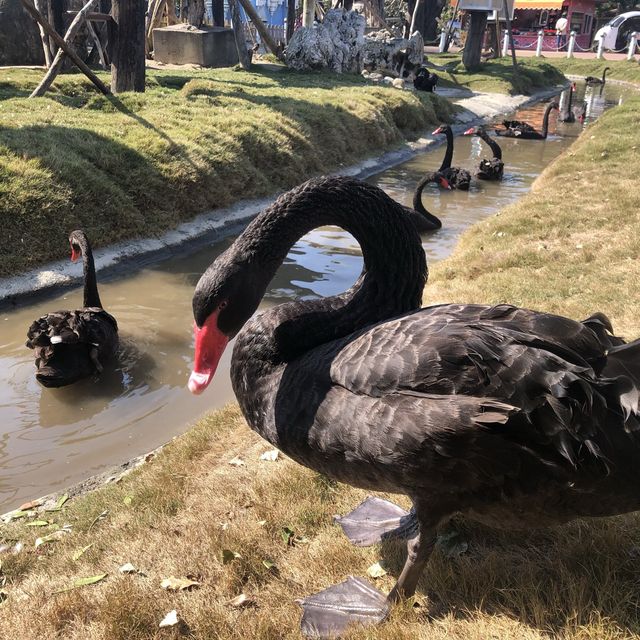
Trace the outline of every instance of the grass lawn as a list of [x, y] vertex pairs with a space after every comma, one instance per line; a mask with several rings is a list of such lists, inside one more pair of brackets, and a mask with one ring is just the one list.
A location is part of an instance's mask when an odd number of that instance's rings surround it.
[[450, 117], [451, 104], [437, 96], [368, 85], [358, 76], [345, 77], [287, 72], [247, 72], [224, 69], [196, 71], [149, 71], [146, 93], [104, 98], [80, 75], [61, 75], [46, 97], [32, 100], [27, 97], [42, 76], [42, 71], [0, 70], [0, 221], [4, 232], [0, 238], [0, 275], [13, 274], [68, 253], [67, 233], [77, 227], [85, 228], [96, 247], [128, 238], [156, 235], [205, 210], [227, 205], [236, 199], [267, 195], [293, 186], [310, 177], [381, 152]]
[[[71, 640], [135, 640], [180, 637], [180, 631], [157, 628], [166, 613], [175, 608], [194, 639], [297, 638], [300, 612], [293, 600], [325, 587], [350, 574], [364, 576], [368, 566], [383, 559], [389, 573], [374, 582], [388, 591], [400, 569], [404, 551], [398, 543], [361, 550], [351, 546], [332, 522], [332, 515], [352, 509], [365, 493], [327, 480], [288, 460], [262, 461], [259, 455], [271, 448], [246, 427], [235, 406], [201, 420], [193, 429], [166, 447], [155, 459], [117, 483], [66, 503], [59, 511], [32, 516], [1, 526], [0, 539], [8, 544], [24, 543], [22, 552], [1, 554], [0, 637], [25, 640], [37, 637]], [[640, 132], [640, 97], [608, 112], [542, 174], [526, 198], [468, 231], [453, 257], [436, 266], [425, 293], [425, 301], [509, 302], [581, 318], [599, 309], [610, 315], [617, 330], [630, 337], [640, 336], [640, 237], [637, 232], [640, 207], [637, 181], [627, 167], [636, 165]], [[438, 547], [419, 586], [419, 607], [399, 607], [384, 626], [351, 634], [353, 638], [388, 640], [512, 640], [621, 640], [640, 636], [638, 549], [640, 545], [637, 515], [572, 524], [539, 532], [497, 533], [473, 524], [455, 524], [469, 551], [453, 558]], [[171, 576], [194, 579], [201, 584], [188, 591], [170, 592], [161, 588], [161, 580]], [[35, 541], [67, 523], [72, 531], [35, 549]], [[235, 609], [229, 601], [244, 592], [252, 605]], [[106, 574], [103, 581], [83, 587], [76, 580]], [[123, 574], [118, 569], [127, 562], [143, 573]], [[244, 460], [242, 467], [228, 464], [235, 457]], [[36, 518], [45, 524], [30, 527]]]
[[640, 85], [640, 63], [633, 61], [582, 59], [550, 58], [545, 61], [552, 65], [565, 74], [583, 76], [589, 75], [600, 78], [605, 67], [611, 68], [607, 73], [607, 78], [625, 81]]
[[547, 61], [540, 59], [524, 59], [516, 72], [511, 63], [511, 58], [500, 58], [488, 61], [480, 66], [478, 70], [472, 72], [466, 71], [461, 61], [461, 54], [428, 54], [429, 61], [437, 65], [446, 67], [446, 71], [434, 70], [440, 78], [438, 86], [465, 88], [473, 91], [503, 93], [512, 95], [519, 94], [530, 94], [540, 89], [563, 83], [565, 79], [563, 73]]

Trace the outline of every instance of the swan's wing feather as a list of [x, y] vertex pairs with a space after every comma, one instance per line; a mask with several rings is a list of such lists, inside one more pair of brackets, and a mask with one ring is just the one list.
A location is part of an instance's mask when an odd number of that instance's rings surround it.
[[584, 325], [562, 318], [503, 306], [498, 308], [464, 307], [458, 311], [442, 307], [416, 313], [377, 325], [343, 345], [330, 364], [330, 381], [354, 394], [376, 398], [411, 395], [428, 399], [429, 395], [469, 397], [495, 401], [517, 408], [519, 415], [518, 432], [525, 428], [529, 440], [552, 448], [574, 467], [595, 456], [605, 461], [608, 447], [608, 428], [620, 434], [625, 429], [625, 414], [620, 401], [626, 382], [599, 378], [585, 357], [601, 356], [604, 350], [595, 333]]

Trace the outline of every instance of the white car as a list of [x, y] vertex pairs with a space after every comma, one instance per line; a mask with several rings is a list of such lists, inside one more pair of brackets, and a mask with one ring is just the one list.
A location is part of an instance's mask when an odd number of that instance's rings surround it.
[[613, 18], [596, 32], [594, 39], [597, 42], [604, 38], [604, 47], [609, 50], [614, 50], [618, 51], [626, 49], [631, 35], [634, 31], [638, 33], [640, 38], [640, 11], [631, 11], [619, 15]]

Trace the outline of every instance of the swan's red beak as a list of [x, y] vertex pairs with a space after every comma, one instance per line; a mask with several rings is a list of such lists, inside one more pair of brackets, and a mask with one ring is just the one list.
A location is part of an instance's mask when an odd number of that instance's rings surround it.
[[71, 260], [72, 262], [76, 262], [79, 258], [81, 254], [72, 244], [71, 247]]
[[475, 133], [475, 128], [473, 127], [471, 127], [462, 134], [465, 135], [471, 135]]
[[207, 319], [200, 329], [194, 322], [195, 349], [195, 356], [193, 370], [188, 382], [188, 388], [194, 394], [200, 394], [205, 390], [213, 378], [220, 359], [227, 345], [229, 338], [221, 332], [217, 325], [217, 317], [219, 312], [215, 311]]
[[449, 190], [453, 189], [452, 188], [448, 180], [445, 178], [441, 176], [439, 178], [440, 185], [444, 188]]
[[436, 135], [442, 133], [442, 127], [438, 127], [437, 129], [432, 132], [432, 135]]

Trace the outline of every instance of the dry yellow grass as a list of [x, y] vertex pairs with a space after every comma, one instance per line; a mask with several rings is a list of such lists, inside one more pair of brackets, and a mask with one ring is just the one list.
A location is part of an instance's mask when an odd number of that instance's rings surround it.
[[[115, 640], [190, 637], [201, 639], [298, 638], [299, 610], [293, 600], [353, 575], [364, 575], [367, 567], [382, 558], [390, 574], [376, 581], [380, 589], [389, 590], [405, 553], [398, 543], [363, 550], [352, 547], [332, 522], [332, 515], [350, 510], [365, 496], [364, 492], [329, 481], [282, 457], [274, 462], [260, 461], [260, 454], [270, 448], [246, 427], [236, 407], [230, 407], [201, 421], [192, 430], [166, 447], [155, 459], [119, 482], [67, 503], [62, 511], [43, 515], [58, 524], [71, 523], [73, 531], [57, 542], [34, 549], [34, 540], [55, 527], [29, 528], [20, 522], [2, 526], [0, 539], [22, 541], [26, 548], [18, 554], [1, 554], [5, 601], [0, 606], [0, 638], [22, 639]], [[602, 308], [630, 337], [639, 334], [638, 197], [626, 168], [632, 166], [640, 123], [639, 98], [604, 116], [571, 150], [547, 169], [529, 197], [469, 232], [453, 258], [438, 266], [426, 293], [427, 300], [506, 301], [580, 317]], [[417, 590], [420, 607], [398, 607], [388, 622], [374, 629], [353, 631], [351, 638], [385, 640], [463, 640], [508, 639], [619, 640], [640, 636], [640, 612], [638, 606], [640, 537], [636, 515], [573, 524], [538, 532], [500, 533], [459, 521], [451, 524], [469, 544], [469, 552], [453, 559], [437, 550]], [[202, 586], [187, 592], [171, 593], [160, 588], [162, 578], [193, 576]], [[174, 607], [185, 624], [179, 629], [158, 629], [159, 621]], [[103, 582], [62, 592], [78, 578], [108, 573]], [[256, 601], [254, 606], [234, 610], [227, 603], [242, 592]], [[292, 546], [285, 543], [284, 526], [306, 539]], [[145, 574], [121, 575], [117, 569], [128, 561]], [[224, 564], [224, 549], [241, 555]], [[73, 555], [88, 544], [94, 545], [75, 562]], [[237, 456], [245, 466], [228, 465]], [[105, 509], [107, 516], [91, 525]], [[584, 179], [573, 180], [580, 170]]]

